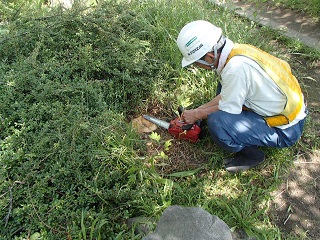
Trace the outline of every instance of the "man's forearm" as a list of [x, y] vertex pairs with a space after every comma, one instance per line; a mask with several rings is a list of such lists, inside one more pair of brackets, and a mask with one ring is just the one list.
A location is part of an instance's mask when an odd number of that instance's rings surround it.
[[221, 98], [221, 96], [219, 95], [213, 99], [209, 102], [198, 107], [199, 108], [189, 110], [185, 110], [182, 115], [182, 119], [187, 123], [194, 123], [198, 120], [202, 119], [206, 119], [209, 114], [215, 112], [219, 110], [219, 101]]
[[220, 100], [221, 100], [221, 96], [220, 94], [218, 95], [210, 101], [198, 107], [197, 109], [204, 109], [218, 105]]
[[208, 115], [219, 110], [219, 109], [218, 105], [211, 106], [205, 107], [202, 105], [201, 107], [194, 109], [196, 111], [195, 116], [198, 119], [206, 119]]

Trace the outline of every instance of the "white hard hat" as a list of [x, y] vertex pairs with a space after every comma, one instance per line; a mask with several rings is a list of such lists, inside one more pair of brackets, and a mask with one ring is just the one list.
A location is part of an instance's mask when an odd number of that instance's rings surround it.
[[182, 67], [188, 66], [198, 60], [202, 57], [208, 52], [218, 49], [215, 47], [221, 38], [222, 34], [222, 30], [209, 22], [202, 20], [198, 20], [189, 23], [182, 28], [177, 39], [177, 44], [183, 56], [182, 63]]

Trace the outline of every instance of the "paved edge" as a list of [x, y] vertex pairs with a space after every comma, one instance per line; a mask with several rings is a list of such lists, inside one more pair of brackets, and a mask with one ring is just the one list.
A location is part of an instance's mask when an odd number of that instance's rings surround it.
[[281, 31], [282, 34], [288, 37], [293, 39], [297, 39], [307, 46], [311, 48], [313, 48], [319, 51], [320, 51], [320, 41], [317, 39], [309, 37], [307, 34], [302, 34], [297, 31], [294, 30], [283, 26], [276, 22], [268, 18], [263, 17], [256, 13], [259, 11], [254, 11], [248, 10], [244, 11], [242, 10], [237, 6], [233, 5], [233, 4], [228, 2], [226, 3], [222, 3], [218, 0], [210, 0], [213, 4], [226, 9], [226, 10], [230, 10], [241, 16], [251, 20], [263, 26], [269, 27], [273, 29]]

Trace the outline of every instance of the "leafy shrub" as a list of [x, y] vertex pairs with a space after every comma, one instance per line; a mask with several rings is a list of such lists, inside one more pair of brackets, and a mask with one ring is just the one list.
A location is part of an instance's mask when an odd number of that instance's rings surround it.
[[[12, 23], [7, 27], [10, 32], [2, 41], [2, 47], [1, 56], [6, 65], [25, 61], [29, 62], [29, 66], [25, 65], [27, 72], [30, 67], [29, 77], [35, 76], [39, 79], [32, 81], [25, 79], [31, 89], [38, 84], [37, 81], [46, 82], [51, 80], [63, 84], [82, 79], [86, 81], [99, 81], [103, 82], [101, 90], [105, 92], [105, 102], [113, 109], [124, 111], [135, 108], [138, 103], [152, 92], [153, 84], [153, 78], [157, 73], [157, 66], [150, 60], [151, 48], [149, 41], [153, 30], [145, 24], [143, 19], [123, 5], [114, 5], [108, 2], [101, 5], [97, 10], [87, 13], [78, 9], [63, 13], [56, 12], [51, 16], [33, 19], [21, 19]], [[16, 82], [16, 84], [21, 84], [24, 88], [24, 82]], [[31, 71], [32, 67], [37, 69]], [[140, 30], [144, 34], [139, 34]]]
[[152, 31], [151, 26], [145, 24], [144, 19], [131, 10], [124, 4], [119, 5], [106, 2], [89, 11], [78, 8], [65, 12], [53, 11], [52, 15], [39, 18], [21, 17], [2, 26], [7, 32], [1, 36], [0, 89], [1, 93], [0, 114], [0, 156], [1, 176], [0, 187], [1, 199], [0, 204], [1, 210], [0, 237], [8, 239], [24, 237], [39, 231], [43, 237], [51, 239], [76, 238], [82, 239], [84, 230], [91, 227], [93, 237], [105, 239], [110, 238], [120, 232], [123, 221], [137, 209], [131, 207], [138, 203], [143, 195], [147, 199], [153, 195], [140, 189], [141, 179], [144, 168], [136, 153], [143, 146], [135, 141], [136, 137], [125, 122], [126, 112], [134, 112], [141, 102], [154, 91], [154, 78], [159, 70], [150, 56], [151, 46], [148, 40]]

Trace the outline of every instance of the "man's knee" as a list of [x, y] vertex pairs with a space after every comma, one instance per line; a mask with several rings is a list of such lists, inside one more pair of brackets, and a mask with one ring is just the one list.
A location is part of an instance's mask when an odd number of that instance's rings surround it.
[[234, 137], [230, 131], [228, 130], [228, 126], [232, 123], [231, 119], [234, 115], [221, 111], [219, 111], [208, 115], [208, 128], [212, 139], [217, 145], [221, 147], [227, 151], [234, 152], [240, 151], [243, 147], [234, 141]]
[[228, 115], [230, 115], [231, 114], [222, 111], [219, 111], [212, 113], [208, 115], [208, 120], [207, 118], [208, 123], [208, 127], [210, 131], [214, 131], [215, 132], [222, 128], [224, 128], [228, 125], [229, 119]]

